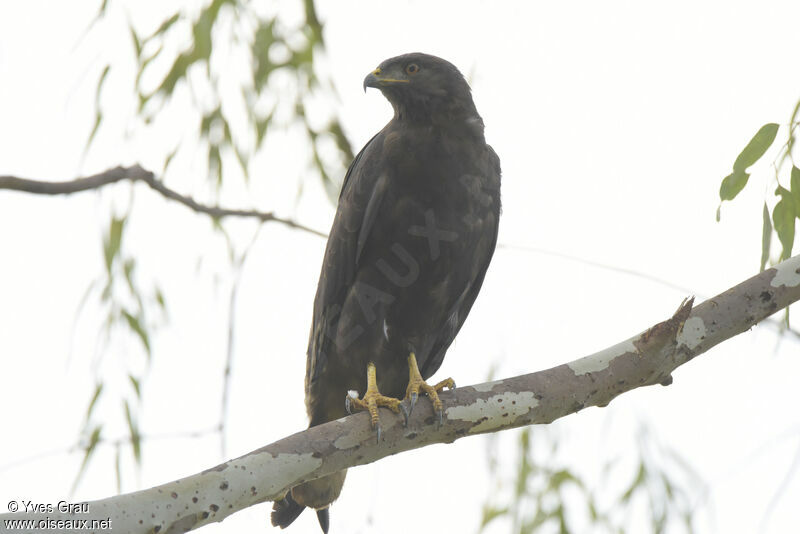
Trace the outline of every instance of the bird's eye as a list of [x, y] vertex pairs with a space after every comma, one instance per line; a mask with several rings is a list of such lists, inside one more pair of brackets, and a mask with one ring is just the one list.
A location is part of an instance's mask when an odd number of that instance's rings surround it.
[[406, 73], [410, 75], [413, 75], [417, 73], [420, 69], [418, 65], [414, 63], [410, 63], [412, 64], [407, 65], [405, 69]]

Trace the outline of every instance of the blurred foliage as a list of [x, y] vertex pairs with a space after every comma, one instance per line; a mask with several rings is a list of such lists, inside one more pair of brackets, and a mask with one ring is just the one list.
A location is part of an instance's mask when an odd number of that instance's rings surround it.
[[[102, 443], [103, 422], [98, 421], [95, 411], [104, 394], [104, 376], [101, 363], [104, 356], [115, 356], [114, 367], [121, 367], [127, 376], [126, 385], [114, 392], [120, 397], [126, 427], [129, 433], [127, 440], [137, 466], [141, 461], [141, 435], [135, 412], [141, 400], [141, 382], [152, 355], [151, 336], [166, 320], [166, 307], [163, 294], [157, 285], [146, 292], [139, 286], [136, 275], [136, 258], [126, 254], [124, 235], [128, 214], [118, 217], [113, 215], [102, 241], [103, 245], [104, 271], [89, 287], [83, 297], [79, 310], [86, 304], [90, 296], [96, 295], [104, 319], [103, 327], [99, 334], [94, 365], [96, 372], [96, 384], [89, 401], [81, 431], [80, 447], [84, 452], [84, 457], [72, 488], [73, 493], [80, 481], [98, 445]], [[112, 339], [123, 340], [129, 346], [139, 346], [140, 351], [116, 351]], [[120, 466], [120, 444], [117, 442], [117, 486], [121, 489]], [[156, 317], [150, 317], [155, 312]]]
[[[593, 483], [559, 454], [559, 448], [569, 445], [567, 439], [557, 433], [556, 425], [538, 425], [521, 429], [518, 433], [516, 452], [511, 456], [506, 445], [501, 455], [497, 446], [500, 434], [491, 434], [488, 439], [488, 463], [490, 472], [492, 492], [484, 505], [479, 532], [496, 531], [524, 534], [557, 532], [563, 534], [588, 532], [599, 533], [635, 533], [693, 532], [697, 509], [705, 497], [704, 484], [691, 467], [675, 453], [659, 443], [643, 423], [639, 430], [635, 457], [619, 458], [604, 462], [599, 480]], [[504, 473], [504, 468], [514, 468], [514, 474]]]
[[[339, 117], [334, 114], [317, 127], [309, 117], [309, 106], [317, 95], [336, 93], [330, 80], [318, 74], [315, 68], [325, 49], [322, 25], [317, 16], [313, 1], [303, 0], [303, 21], [298, 25], [284, 24], [279, 13], [263, 13], [263, 4], [242, 0], [213, 0], [195, 15], [181, 11], [170, 14], [151, 34], [143, 35], [129, 23], [128, 27], [136, 60], [135, 91], [138, 101], [137, 115], [148, 125], [176, 99], [182, 99], [188, 94], [198, 119], [197, 139], [205, 148], [209, 178], [218, 186], [223, 185], [225, 155], [232, 155], [247, 178], [250, 174], [250, 158], [263, 147], [270, 127], [287, 128], [300, 124], [307, 135], [309, 162], [335, 199], [344, 167], [353, 157], [352, 148], [344, 133]], [[97, 87], [97, 119], [88, 144], [93, 141], [103, 115], [100, 104], [103, 85], [114, 65], [103, 68]], [[245, 111], [245, 127], [234, 128], [230, 118], [241, 106]], [[192, 37], [180, 50], [173, 50], [173, 43], [187, 33]], [[338, 149], [338, 157], [332, 159], [324, 155], [326, 143]], [[243, 61], [250, 67], [240, 72], [228, 67]], [[104, 2], [100, 17], [110, 7]], [[231, 81], [236, 81], [237, 90], [231, 90]], [[230, 80], [241, 74], [242, 79]]]
[[[781, 251], [777, 261], [782, 261], [791, 257], [795, 238], [795, 224], [800, 215], [800, 171], [793, 156], [798, 126], [800, 126], [800, 101], [798, 101], [786, 126], [786, 140], [780, 147], [771, 164], [774, 174], [775, 187], [772, 198], [765, 199], [762, 211], [762, 241], [760, 261], [760, 270], [763, 271], [769, 262], [773, 235], [776, 235], [780, 243]], [[780, 127], [778, 123], [768, 123], [760, 128], [734, 161], [732, 172], [722, 180], [719, 193], [721, 202], [733, 200], [747, 185], [750, 175], [746, 170], [764, 156], [776, 140]], [[720, 220], [721, 203], [717, 213], [717, 220]], [[770, 217], [770, 203], [772, 208]]]
[[[337, 94], [330, 79], [318, 72], [325, 49], [323, 29], [312, 0], [299, 0], [296, 4], [272, 5], [246, 0], [211, 0], [203, 5], [186, 1], [185, 7], [169, 13], [149, 32], [136, 27], [127, 13], [137, 7], [122, 0], [103, 0], [87, 33], [104, 26], [129, 43], [134, 62], [111, 62], [101, 67], [95, 91], [95, 114], [84, 155], [92, 150], [111, 110], [103, 107], [103, 93], [122, 86], [108, 82], [114, 78], [131, 81], [129, 97], [135, 99], [133, 123], [127, 129], [145, 134], [156, 131], [158, 118], [188, 104], [193, 115], [171, 149], [164, 150], [162, 181], [183, 171], [169, 166], [180, 149], [194, 155], [200, 153], [208, 172], [199, 176], [217, 195], [233, 177], [242, 176], [249, 183], [253, 156], [265, 147], [272, 133], [304, 131], [308, 174], [298, 178], [299, 192], [307, 179], [319, 179], [332, 202], [337, 196], [346, 165], [354, 156], [334, 106], [313, 105], [317, 99]], [[100, 444], [114, 443], [118, 489], [122, 487], [120, 464], [128, 453], [137, 466], [142, 460], [142, 437], [139, 417], [142, 385], [155, 351], [153, 344], [155, 332], [165, 322], [168, 297], [155, 280], [142, 280], [136, 274], [136, 256], [142, 252], [125, 248], [125, 231], [137, 213], [131, 187], [126, 214], [111, 214], [103, 239], [104, 268], [87, 290], [78, 311], [90, 301], [102, 308], [105, 319], [99, 336], [94, 363], [96, 387], [89, 401], [79, 443], [85, 455], [75, 481], [76, 487]], [[211, 226], [225, 236], [233, 274], [241, 267], [247, 251], [237, 252], [219, 220]], [[127, 429], [127, 440], [104, 438], [104, 430], [110, 426]], [[117, 424], [109, 425], [108, 412], [97, 409], [102, 404], [120, 406]], [[106, 359], [128, 376], [123, 386], [112, 378]], [[220, 434], [224, 433], [229, 368], [225, 377]], [[126, 94], [116, 94], [109, 101], [119, 102]], [[125, 346], [124, 355], [116, 354], [118, 346]], [[226, 369], [230, 367], [231, 355], [229, 346]], [[237, 283], [233, 287], [230, 299], [234, 300]]]

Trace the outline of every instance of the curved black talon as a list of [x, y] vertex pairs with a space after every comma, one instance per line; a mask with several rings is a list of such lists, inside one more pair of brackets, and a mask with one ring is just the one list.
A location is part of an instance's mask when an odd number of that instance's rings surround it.
[[399, 406], [402, 411], [402, 413], [404, 417], [404, 426], [407, 427], [409, 419], [410, 413], [402, 403], [400, 403]]
[[418, 399], [418, 393], [414, 392], [412, 392], [410, 396], [410, 402], [409, 415], [411, 414]]
[[351, 404], [351, 399], [349, 395], [346, 395], [345, 402], [345, 406], [346, 410], [349, 415], [352, 415]]
[[382, 433], [382, 429], [380, 423], [377, 423], [376, 428], [377, 439], [377, 443], [380, 443], [381, 441]]

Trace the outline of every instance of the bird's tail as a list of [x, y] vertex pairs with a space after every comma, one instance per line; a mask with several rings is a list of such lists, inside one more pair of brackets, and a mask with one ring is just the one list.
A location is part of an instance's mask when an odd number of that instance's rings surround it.
[[289, 492], [282, 500], [273, 502], [273, 510], [271, 514], [271, 522], [273, 526], [277, 526], [283, 529], [287, 527], [302, 513], [306, 506], [301, 505], [294, 500]]
[[[271, 522], [273, 526], [277, 526], [283, 529], [289, 526], [303, 511], [306, 507], [296, 502], [289, 491], [284, 499], [274, 502], [271, 517]], [[317, 515], [320, 526], [324, 534], [327, 534], [329, 529], [329, 508], [317, 510]]]

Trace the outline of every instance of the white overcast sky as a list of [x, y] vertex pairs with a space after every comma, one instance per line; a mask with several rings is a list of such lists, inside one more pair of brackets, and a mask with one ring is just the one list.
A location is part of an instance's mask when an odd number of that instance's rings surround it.
[[[349, 138], [358, 148], [390, 118], [391, 109], [378, 92], [362, 93], [361, 79], [384, 58], [414, 50], [446, 57], [468, 75], [488, 139], [502, 160], [504, 209], [499, 242], [549, 251], [646, 273], [707, 298], [757, 273], [760, 244], [761, 202], [774, 187], [766, 156], [739, 199], [723, 207], [721, 224], [714, 221], [719, 185], [741, 148], [764, 122], [786, 123], [800, 95], [799, 1], [585, 2], [319, 2], [328, 45], [327, 67], [341, 98], [338, 102]], [[0, 407], [0, 512], [11, 499], [56, 502], [67, 497], [82, 456], [66, 451], [75, 441], [94, 382], [92, 365], [100, 316], [93, 300], [75, 321], [81, 294], [103, 269], [100, 238], [109, 210], [126, 210], [128, 185], [108, 191], [54, 199], [0, 191]], [[641, 389], [623, 396], [603, 410], [591, 409], [556, 424], [566, 440], [559, 460], [574, 470], [594, 474], [611, 455], [632, 455], [637, 421], [646, 421], [661, 441], [687, 458], [708, 484], [713, 517], [697, 523], [701, 532], [788, 532], [800, 525], [800, 472], [787, 482], [779, 499], [770, 504], [800, 449], [800, 418], [797, 410], [798, 342], [758, 326], [676, 371], [673, 386]], [[0, 173], [58, 181], [137, 161], [156, 169], [168, 147], [163, 139], [126, 130], [129, 100], [116, 95], [131, 85], [125, 77], [110, 79], [103, 105], [117, 112], [83, 162], [81, 157], [93, 117], [94, 81], [105, 62], [133, 61], [124, 23], [126, 15], [146, 34], [179, 2], [125, 2], [112, 21], [80, 40], [99, 2], [0, 2]], [[484, 381], [493, 366], [499, 378], [545, 368], [600, 350], [669, 316], [688, 293], [641, 278], [534, 251], [499, 249], [479, 300], [440, 371], [463, 385]], [[184, 434], [209, 428], [218, 422], [230, 282], [223, 241], [205, 219], [139, 186], [124, 247], [139, 259], [139, 276], [166, 287], [170, 320], [154, 340], [154, 361], [147, 375], [140, 421], [145, 435]], [[269, 224], [261, 231], [241, 274], [226, 454], [243, 454], [305, 427], [302, 385], [308, 328], [324, 240]], [[342, 497], [332, 508], [332, 532], [408, 532], [415, 512], [427, 531], [475, 532], [489, 487], [484, 437], [408, 453], [351, 471]], [[334, 209], [313, 184], [295, 211], [291, 208], [305, 156], [285, 138], [266, 148], [250, 193], [240, 190], [222, 196], [226, 205], [279, 210], [323, 231], [329, 227]], [[223, 460], [217, 437], [148, 439], [138, 479], [124, 454], [125, 491], [155, 485], [202, 470]], [[99, 413], [111, 421], [107, 437], [125, 436], [113, 390], [127, 386], [119, 364], [142, 367], [135, 339], [111, 343], [102, 372], [111, 390]], [[95, 499], [114, 494], [113, 448], [102, 448], [73, 499]], [[266, 532], [269, 506], [261, 505], [206, 528], [203, 532]], [[256, 228], [251, 222], [225, 223], [236, 243], [248, 243]], [[288, 532], [318, 532], [314, 515], [306, 512]], [[199, 180], [178, 178], [172, 185], [204, 199]], [[515, 438], [500, 440], [500, 458], [510, 461]], [[288, 14], [299, 2], [282, 2]], [[180, 112], [170, 119], [180, 131]]]

